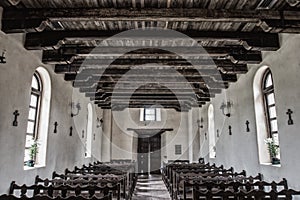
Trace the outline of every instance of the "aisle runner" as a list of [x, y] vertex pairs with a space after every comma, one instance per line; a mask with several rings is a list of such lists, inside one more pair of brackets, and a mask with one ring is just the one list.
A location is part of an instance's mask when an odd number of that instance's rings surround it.
[[133, 196], [132, 200], [140, 200], [138, 199], [145, 200], [169, 200], [171, 199], [167, 189], [162, 179], [161, 175], [150, 175], [148, 176], [139, 176], [135, 190]]

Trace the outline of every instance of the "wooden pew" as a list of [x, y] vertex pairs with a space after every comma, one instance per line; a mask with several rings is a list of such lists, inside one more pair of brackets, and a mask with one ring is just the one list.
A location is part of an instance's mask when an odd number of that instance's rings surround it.
[[112, 197], [110, 193], [109, 195], [102, 197], [95, 197], [97, 196], [89, 197], [89, 198], [81, 196], [77, 196], [63, 197], [55, 197], [53, 198], [49, 196], [45, 195], [37, 195], [33, 197], [24, 197], [26, 196], [21, 197], [17, 197], [13, 195], [9, 195], [5, 194], [0, 196], [0, 200], [35, 200], [112, 200]]
[[188, 172], [182, 173], [176, 173], [175, 176], [173, 186], [174, 184], [173, 192], [172, 196], [176, 199], [178, 199], [178, 197], [182, 197], [184, 194], [184, 182], [186, 181], [193, 180], [195, 181], [199, 179], [204, 179], [218, 177], [218, 178], [223, 177], [224, 179], [228, 178], [237, 177], [244, 177], [246, 176], [246, 172], [244, 171], [237, 173], [236, 171], [235, 173], [231, 172], [220, 172], [216, 171], [214, 172], [206, 172], [202, 173], [202, 172], [197, 173], [193, 172], [189, 173]]
[[176, 198], [179, 199], [183, 199], [185, 200], [190, 199], [192, 198], [192, 194], [193, 188], [196, 184], [201, 184], [201, 183], [205, 184], [211, 182], [218, 184], [216, 183], [229, 183], [233, 182], [246, 183], [252, 183], [263, 180], [262, 179], [262, 176], [259, 172], [259, 174], [255, 176], [241, 177], [242, 176], [234, 177], [212, 177], [208, 177], [201, 179], [194, 180], [184, 181], [183, 192], [183, 196], [179, 194], [180, 195]]
[[35, 181], [35, 185], [42, 185], [47, 186], [52, 185], [56, 186], [63, 185], [77, 186], [78, 185], [82, 186], [89, 185], [108, 184], [115, 185], [119, 185], [122, 189], [121, 195], [124, 199], [126, 197], [125, 178], [124, 176], [109, 175], [99, 176], [100, 175], [94, 176], [89, 176], [83, 175], [85, 176], [76, 175], [76, 177], [74, 176], [70, 179], [63, 179], [59, 178], [51, 179], [42, 179], [38, 176], [36, 176]]
[[272, 190], [267, 192], [266, 191], [258, 190], [260, 191], [255, 190], [247, 191], [241, 191], [235, 192], [228, 190], [227, 191], [221, 190], [216, 191], [206, 190], [197, 190], [193, 192], [193, 200], [209, 200], [213, 199], [220, 200], [218, 199], [227, 200], [231, 199], [248, 200], [290, 200], [294, 197], [292, 196], [300, 195], [300, 191], [297, 191], [289, 189], [287, 190], [276, 191]]
[[101, 198], [102, 197], [109, 195], [109, 193], [116, 193], [116, 200], [120, 200], [120, 186], [119, 184], [115, 185], [109, 184], [86, 185], [74, 185], [76, 186], [68, 185], [57, 185], [59, 186], [51, 185], [47, 186], [41, 185], [34, 185], [28, 186], [24, 184], [25, 185], [18, 185], [13, 181], [11, 184], [9, 191], [9, 195], [12, 195], [26, 198], [29, 197], [34, 197], [38, 195], [45, 195], [53, 198], [60, 197], [66, 198], [70, 196], [82, 196], [86, 198], [91, 198], [94, 196]]

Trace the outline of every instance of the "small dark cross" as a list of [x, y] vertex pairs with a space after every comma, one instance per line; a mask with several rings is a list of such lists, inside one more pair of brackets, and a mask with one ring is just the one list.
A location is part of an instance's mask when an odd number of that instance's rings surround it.
[[207, 133], [205, 133], [205, 139], [207, 139]]
[[249, 123], [250, 125], [250, 123], [247, 119], [245, 125], [246, 123], [246, 132], [250, 132]]
[[70, 132], [69, 136], [72, 136], [73, 127], [71, 125], [70, 130]]
[[217, 136], [219, 139], [219, 129], [217, 129]]
[[82, 130], [82, 138], [84, 138], [84, 130]]
[[54, 133], [57, 133], [57, 129], [58, 123], [56, 121], [54, 124]]
[[231, 131], [232, 127], [231, 126], [227, 127], [229, 128], [229, 135], [232, 135], [232, 129]]
[[6, 63], [5, 52], [6, 51], [3, 51], [1, 56], [0, 57], [0, 63], [5, 64]]
[[94, 132], [93, 137], [93, 139], [94, 141], [96, 136]]
[[293, 123], [294, 125], [293, 120], [291, 115], [293, 114], [293, 111], [290, 109], [288, 109], [286, 113], [287, 114], [289, 118], [288, 121], [288, 125], [293, 125]]
[[15, 110], [14, 114], [13, 112], [14, 117], [13, 126], [18, 126], [18, 124], [17, 117], [21, 114], [19, 114], [18, 110]]

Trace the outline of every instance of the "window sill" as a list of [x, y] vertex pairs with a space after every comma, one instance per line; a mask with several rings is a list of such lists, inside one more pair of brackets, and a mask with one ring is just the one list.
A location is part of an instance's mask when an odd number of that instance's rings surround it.
[[281, 167], [281, 164], [277, 164], [267, 163], [261, 163], [261, 165], [269, 166], [276, 167]]
[[39, 168], [43, 168], [47, 166], [43, 165], [35, 165], [34, 167], [24, 166], [24, 168], [23, 168], [25, 171], [30, 170], [38, 169]]

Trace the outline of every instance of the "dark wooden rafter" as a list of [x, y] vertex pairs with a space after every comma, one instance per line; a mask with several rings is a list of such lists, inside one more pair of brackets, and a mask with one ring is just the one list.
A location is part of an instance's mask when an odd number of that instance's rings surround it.
[[[103, 109], [110, 109], [113, 111], [122, 111], [127, 108], [136, 108], [155, 107], [155, 105], [146, 103], [140, 104], [124, 104], [118, 103], [120, 104], [116, 104], [110, 105], [112, 104], [107, 104], [101, 105], [99, 104], [97, 105]], [[162, 107], [166, 109], [174, 109], [179, 112], [188, 112], [191, 108], [191, 106], [189, 105], [171, 104], [161, 104], [158, 106], [156, 106], [160, 108]], [[203, 105], [198, 105], [198, 107], [201, 107]], [[97, 104], [96, 102], [95, 104]]]
[[[16, 0], [1, 0], [0, 5], [5, 6], [27, 7], [31, 7], [32, 5], [36, 4], [40, 6], [43, 2], [45, 5], [45, 7], [49, 7], [53, 8], [58, 7], [64, 7], [68, 6], [74, 8], [85, 6], [86, 7], [93, 7], [97, 6], [108, 7], [112, 6], [119, 8], [153, 8], [157, 7], [162, 8], [188, 8], [197, 7], [201, 8], [209, 6], [214, 9], [218, 9], [225, 5], [223, 2], [214, 2], [210, 4], [206, 1], [185, 1], [181, 0], [181, 1], [176, 0], [160, 1], [155, 0], [147, 2], [142, 2], [144, 1], [139, 2], [134, 0], [130, 0], [119, 2], [108, 0], [110, 1], [104, 0], [91, 1], [86, 2], [85, 0], [78, 1], [78, 4], [73, 4], [69, 1], [61, 1], [63, 2], [55, 1], [54, 3], [50, 0], [47, 1], [43, 0], [28, 1]], [[236, 7], [236, 9], [251, 8], [256, 8], [260, 2], [256, 0], [245, 3], [236, 3], [232, 2], [229, 8]], [[282, 6], [287, 7], [286, 6], [285, 2], [292, 7], [299, 5], [300, 0], [278, 0], [275, 2], [279, 2], [279, 5], [282, 5], [281, 7], [276, 6], [277, 9], [283, 7]], [[268, 5], [270, 9], [274, 8], [274, 4], [272, 5]]]
[[87, 47], [75, 48], [73, 49], [74, 53], [70, 55], [70, 50], [67, 48], [56, 50], [45, 50], [43, 54], [43, 63], [48, 64], [69, 64], [77, 60], [87, 59], [90, 57], [95, 57], [99, 59], [107, 60], [116, 59], [133, 59], [137, 60], [144, 59], [154, 59], [158, 60], [164, 58], [176, 59], [184, 57], [189, 60], [200, 59], [203, 57], [207, 57], [216, 60], [229, 60], [233, 63], [242, 63], [257, 64], [262, 61], [262, 56], [260, 51], [247, 51], [242, 47], [236, 46], [238, 47], [234, 47], [215, 48], [206, 48], [202, 51], [197, 51], [193, 48], [189, 50], [187, 47], [173, 47], [175, 51], [179, 53], [180, 55], [173, 53], [160, 49], [150, 48], [152, 49], [142, 49], [124, 54], [120, 56], [124, 51], [124, 47], [111, 48], [107, 48], [107, 53], [102, 47], [100, 51], [95, 47]]
[[[204, 71], [210, 75], [216, 74], [219, 70], [222, 74], [235, 74], [240, 73], [247, 72], [247, 64], [234, 64], [230, 61], [226, 60], [214, 60], [210, 59], [200, 60], [194, 59], [189, 61], [182, 59], [161, 59], [157, 60], [153, 59], [123, 59], [111, 60], [94, 59], [90, 60], [83, 60], [74, 62], [71, 64], [64, 64], [66, 65], [59, 64], [55, 66], [55, 73], [77, 73], [85, 70], [87, 75], [96, 73], [101, 74], [110, 66], [114, 66], [112, 68], [123, 70], [130, 70], [132, 67], [137, 66], [139, 67], [144, 65], [143, 69], [147, 70], [152, 64], [158, 68], [163, 70], [164, 66], [170, 66], [170, 69], [174, 69], [182, 67], [192, 68], [196, 69], [200, 72]], [[210, 69], [212, 73], [208, 73]]]
[[128, 78], [135, 77], [142, 77], [149, 76], [144, 80], [154, 77], [167, 78], [181, 75], [183, 77], [194, 77], [211, 79], [211, 77], [215, 81], [220, 81], [233, 82], [237, 81], [236, 74], [224, 74], [217, 70], [213, 71], [212, 69], [210, 74], [208, 70], [207, 72], [202, 74], [203, 70], [192, 69], [176, 70], [169, 69], [165, 70], [161, 69], [131, 69], [133, 70], [125, 69], [113, 69], [109, 68], [105, 70], [90, 71], [86, 70], [87, 72], [83, 71], [79, 74], [73, 73], [65, 73], [65, 81], [96, 81], [102, 78], [106, 78], [110, 77], [119, 79], [123, 77], [124, 75]]
[[[87, 8], [73, 9], [21, 9], [5, 10], [3, 20], [3, 30], [7, 32], [18, 31], [25, 29], [28, 32], [43, 31], [47, 28], [54, 30], [64, 30], [64, 26], [60, 25], [57, 27], [56, 23], [81, 21], [87, 22], [91, 20], [105, 22], [116, 22], [114, 21], [125, 22], [129, 21], [138, 22], [144, 21], [151, 22], [214, 22], [225, 23], [223, 22], [238, 23], [253, 23], [262, 28], [263, 31], [268, 32], [272, 31], [278, 33], [277, 28], [284, 29], [287, 24], [300, 20], [299, 12], [295, 11], [258, 10], [226, 10], [200, 9], [193, 8], [185, 9], [179, 9], [175, 8], [171, 9], [158, 8], [140, 9], [126, 9], [104, 8]], [[265, 21], [266, 19], [273, 20], [272, 26]], [[299, 26], [294, 28], [299, 32]]]
[[[147, 39], [158, 40], [186, 39], [190, 37], [196, 41], [213, 41], [218, 40], [222, 41], [231, 40], [236, 40], [248, 50], [275, 50], [279, 49], [279, 41], [278, 34], [265, 33], [259, 32], [233, 32], [227, 31], [223, 32], [207, 31], [201, 31], [203, 32], [196, 31], [180, 32], [185, 35], [181, 38], [177, 35], [157, 35], [157, 31], [149, 29], [151, 30], [140, 30], [139, 33], [142, 36], [133, 36], [128, 39], [133, 40], [143, 40]], [[73, 30], [75, 31], [47, 31], [36, 33], [27, 33], [26, 38], [25, 47], [28, 49], [57, 49], [61, 47], [65, 42], [64, 41], [65, 38], [103, 38], [103, 40], [115, 36], [114, 39], [116, 40], [120, 39], [121, 40], [125, 38], [118, 38], [117, 34], [122, 31], [113, 31], [77, 30], [79, 31]], [[151, 48], [151, 46], [147, 46], [141, 47], [138, 46], [134, 48]], [[127, 51], [131, 51], [128, 48]], [[162, 46], [159, 48], [163, 48]]]

